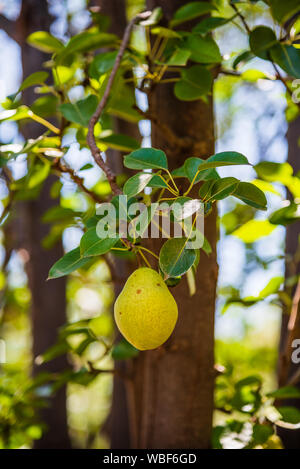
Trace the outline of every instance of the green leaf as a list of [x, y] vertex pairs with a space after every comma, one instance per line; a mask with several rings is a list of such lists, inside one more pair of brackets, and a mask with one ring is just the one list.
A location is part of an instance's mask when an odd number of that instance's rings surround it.
[[272, 213], [269, 219], [270, 223], [274, 224], [275, 225], [281, 225], [286, 226], [290, 224], [300, 220], [300, 212], [299, 205], [298, 205], [294, 203], [290, 203], [290, 205], [286, 207], [284, 207]]
[[138, 111], [134, 108], [136, 104], [134, 91], [134, 87], [127, 86], [122, 80], [116, 80], [115, 84], [114, 82], [113, 92], [107, 105], [106, 110], [107, 113], [125, 120], [131, 122], [135, 123], [139, 122], [142, 118]]
[[90, 118], [91, 118], [95, 111], [98, 103], [97, 97], [95, 95], [91, 95], [86, 98], [82, 100], [78, 101], [74, 103], [68, 103], [62, 104], [59, 108], [63, 115], [67, 120], [86, 127], [88, 126]]
[[250, 164], [245, 156], [240, 153], [236, 152], [222, 152], [214, 155], [209, 158], [199, 165], [198, 170], [203, 171], [207, 169], [219, 167], [223, 166], [238, 165], [248, 165]]
[[76, 71], [75, 67], [57, 66], [53, 70], [53, 76], [55, 85], [59, 87], [64, 84], [65, 84], [71, 80], [74, 76], [76, 72]]
[[[194, 181], [194, 183], [196, 183], [202, 180], [218, 179], [220, 178], [216, 170], [214, 169], [208, 169], [204, 171], [198, 172], [199, 165], [206, 161], [196, 157], [191, 157], [186, 159], [184, 165], [185, 177], [189, 177], [188, 178], [190, 182]], [[196, 175], [197, 171], [198, 173], [197, 178]]]
[[[31, 107], [32, 112], [35, 114], [42, 117], [47, 118], [51, 117], [52, 119], [57, 112], [57, 108], [59, 104], [59, 101], [57, 97], [52, 95], [44, 95], [34, 101]], [[60, 147], [58, 144], [58, 148]]]
[[300, 390], [296, 387], [290, 386], [286, 386], [267, 394], [269, 398], [270, 397], [277, 399], [295, 399], [300, 398]]
[[251, 51], [257, 56], [263, 59], [269, 59], [269, 53], [271, 48], [278, 43], [276, 36], [274, 32], [271, 28], [264, 26], [257, 26], [250, 34], [249, 39]]
[[168, 61], [167, 60], [167, 65], [172, 66], [185, 66], [191, 54], [191, 52], [189, 50], [180, 48], [177, 48], [172, 55]]
[[53, 265], [49, 272], [48, 279], [52, 279], [62, 277], [69, 274], [83, 266], [91, 260], [88, 258], [82, 258], [80, 254], [80, 249], [79, 247], [67, 253]]
[[158, 188], [166, 188], [168, 187], [166, 182], [157, 174], [153, 174], [153, 176], [149, 182], [148, 185], [149, 187]]
[[212, 253], [212, 248], [209, 242], [205, 236], [204, 238], [204, 242], [202, 248], [204, 252], [208, 255]]
[[259, 178], [263, 179], [270, 182], [280, 182], [285, 185], [293, 174], [293, 169], [290, 164], [286, 163], [279, 163], [264, 161], [254, 166], [254, 168]]
[[119, 239], [116, 234], [116, 238], [109, 238], [109, 237], [102, 239], [98, 237], [96, 228], [90, 228], [82, 237], [80, 243], [80, 252], [82, 257], [87, 258], [85, 257], [97, 256], [102, 255], [106, 253], [117, 243]]
[[215, 181], [213, 180], [206, 180], [201, 186], [199, 190], [199, 196], [202, 200], [209, 199], [211, 195], [211, 191], [214, 185]]
[[160, 251], [159, 258], [159, 264], [162, 271], [167, 277], [177, 277], [182, 275], [188, 271], [190, 267], [194, 264], [196, 257], [196, 251], [193, 249], [187, 249], [186, 247], [188, 240], [187, 238], [173, 238], [166, 241], [162, 247]]
[[39, 72], [35, 72], [27, 77], [22, 83], [17, 92], [10, 96], [11, 101], [12, 100], [13, 102], [18, 93], [32, 86], [39, 84], [43, 84], [48, 77], [49, 75], [47, 72], [43, 71], [37, 71]]
[[171, 27], [176, 26], [184, 22], [192, 20], [198, 17], [206, 14], [212, 11], [216, 10], [216, 7], [208, 2], [197, 1], [195, 2], [191, 2], [184, 5], [178, 9], [175, 13], [173, 18], [171, 22]]
[[251, 51], [247, 50], [243, 52], [236, 57], [233, 63], [233, 68], [237, 70], [238, 66], [242, 66], [244, 65], [252, 59], [254, 58], [254, 54]]
[[125, 156], [124, 161], [124, 166], [131, 169], [141, 170], [146, 169], [168, 169], [167, 157], [163, 151], [152, 148], [142, 148], [135, 151]]
[[151, 34], [156, 35], [167, 38], [181, 38], [180, 34], [179, 34], [175, 31], [171, 29], [160, 26], [153, 28], [151, 28]]
[[256, 423], [253, 428], [253, 433], [252, 437], [254, 441], [255, 444], [262, 445], [268, 440], [271, 435], [273, 435], [274, 431], [271, 425], [263, 424], [258, 424]]
[[236, 389], [240, 389], [247, 386], [256, 387], [260, 387], [262, 384], [262, 380], [260, 376], [256, 375], [251, 375], [240, 380], [235, 383], [235, 387]]
[[46, 79], [47, 79], [49, 75], [47, 72], [43, 71], [38, 71], [28, 76], [22, 83], [19, 89], [19, 92], [31, 86], [44, 83]]
[[212, 37], [208, 36], [204, 37], [194, 34], [192, 34], [187, 37], [185, 44], [185, 48], [191, 51], [190, 59], [196, 62], [206, 64], [217, 63], [221, 62], [222, 59], [219, 48], [217, 44]]
[[138, 173], [133, 176], [127, 180], [123, 188], [123, 192], [128, 196], [130, 197], [135, 195], [138, 194], [143, 191], [145, 187], [146, 187], [153, 177], [153, 174], [149, 173]]
[[263, 299], [273, 294], [278, 293], [278, 291], [284, 280], [284, 278], [280, 276], [278, 277], [273, 277], [267, 284], [260, 292], [258, 296], [259, 299]]
[[106, 52], [95, 56], [89, 67], [89, 74], [92, 78], [99, 79], [100, 76], [112, 70], [113, 67], [117, 56], [118, 51], [109, 51], [111, 52]]
[[231, 18], [213, 17], [209, 17], [204, 19], [193, 28], [192, 32], [202, 34], [206, 34], [217, 28], [218, 28], [226, 24], [232, 20], [232, 16]]
[[120, 342], [113, 346], [112, 351], [112, 358], [115, 360], [124, 360], [136, 357], [139, 353], [139, 351], [125, 340], [126, 339], [122, 339]]
[[30, 45], [44, 52], [49, 53], [55, 53], [60, 52], [63, 48], [64, 50], [64, 44], [59, 40], [49, 33], [45, 31], [36, 31], [28, 36], [27, 41]]
[[58, 206], [53, 206], [44, 213], [41, 219], [43, 223], [50, 223], [62, 221], [70, 221], [80, 214], [69, 208]]
[[36, 187], [42, 183], [48, 176], [50, 172], [51, 166], [50, 162], [46, 161], [45, 163], [39, 162], [35, 164], [34, 165], [32, 171], [31, 170], [29, 174], [29, 178], [27, 181], [27, 185], [28, 189], [32, 189]]
[[288, 45], [279, 43], [271, 49], [270, 54], [272, 60], [276, 63], [289, 75], [296, 78], [300, 78], [300, 50], [291, 45]]
[[267, 201], [264, 193], [259, 188], [252, 184], [247, 182], [240, 182], [237, 187], [233, 195], [247, 204], [258, 209], [265, 210], [267, 209]]
[[181, 79], [175, 84], [174, 91], [176, 97], [181, 100], [186, 101], [190, 101], [195, 100], [200, 98], [211, 91], [213, 79], [210, 71], [206, 68], [200, 65], [196, 65], [186, 69], [182, 70], [181, 75]]
[[251, 220], [246, 223], [233, 232], [232, 235], [237, 237], [246, 243], [252, 243], [258, 240], [271, 234], [275, 230], [275, 226], [270, 224], [267, 220]]
[[277, 409], [278, 411], [281, 415], [281, 420], [293, 424], [299, 424], [300, 422], [300, 410], [295, 407], [283, 406], [285, 407], [280, 407]]
[[100, 32], [96, 29], [92, 30], [84, 31], [72, 37], [66, 45], [64, 49], [57, 55], [56, 59], [57, 63], [62, 63], [70, 54], [88, 52], [86, 51], [97, 49], [101, 47], [112, 47], [117, 44], [118, 39], [117, 36], [108, 33]]
[[300, 10], [299, 9], [299, 0], [270, 0], [269, 2], [271, 7], [271, 11], [273, 15], [273, 16], [279, 23], [283, 23], [287, 20], [295, 13]]
[[139, 142], [135, 139], [134, 138], [127, 135], [119, 134], [115, 134], [111, 133], [108, 131], [109, 132], [104, 132], [99, 135], [98, 139], [100, 142], [105, 144], [110, 148], [125, 152], [132, 151], [138, 149], [140, 146]]
[[206, 202], [212, 199], [215, 200], [221, 200], [225, 198], [234, 193], [237, 188], [239, 184], [239, 180], [233, 177], [225, 177], [227, 178], [222, 178], [217, 180], [212, 186], [210, 190], [210, 194], [209, 198], [206, 198]]

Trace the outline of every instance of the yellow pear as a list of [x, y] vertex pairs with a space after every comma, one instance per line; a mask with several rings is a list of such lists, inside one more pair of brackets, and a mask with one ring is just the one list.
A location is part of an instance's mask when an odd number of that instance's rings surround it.
[[175, 327], [178, 315], [178, 309], [175, 300], [159, 274], [154, 270], [150, 268], [139, 268], [132, 273], [115, 303], [114, 310], [115, 320], [120, 331], [127, 340], [135, 347], [140, 350], [148, 350], [157, 348], [161, 345], [169, 338]]

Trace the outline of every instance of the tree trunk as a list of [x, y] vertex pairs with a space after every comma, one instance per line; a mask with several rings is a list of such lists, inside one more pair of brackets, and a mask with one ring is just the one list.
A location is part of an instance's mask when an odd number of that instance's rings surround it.
[[[282, 318], [280, 348], [279, 377], [279, 385], [284, 386], [291, 377], [299, 368], [299, 364], [293, 364], [291, 360], [292, 353], [294, 350], [291, 346], [293, 339], [300, 339], [300, 315], [298, 311], [298, 317], [293, 332], [289, 334], [287, 328], [289, 320], [289, 315], [290, 311], [284, 311]], [[286, 279], [292, 276], [300, 273], [299, 264], [296, 271], [291, 271], [291, 265], [290, 261], [295, 255], [299, 247], [300, 222], [296, 222], [286, 227], [286, 246], [285, 250], [286, 258]], [[288, 148], [288, 162], [293, 168], [295, 174], [300, 170], [299, 145], [300, 127], [300, 116], [297, 119], [290, 123], [287, 134]], [[294, 430], [279, 428], [278, 433], [282, 440], [286, 449], [300, 449], [300, 429]], [[279, 404], [284, 405], [290, 405], [300, 409], [300, 405], [299, 400], [290, 400]], [[295, 294], [295, 289], [292, 290], [292, 296]], [[287, 354], [281, 353], [287, 349]], [[300, 383], [297, 384], [300, 388]], [[287, 346], [287, 340], [289, 341]]]
[[[24, 202], [18, 207], [18, 217], [19, 231], [23, 237], [24, 245], [29, 253], [28, 270], [29, 284], [32, 297], [32, 319], [33, 353], [34, 358], [43, 353], [49, 347], [55, 343], [57, 338], [57, 331], [66, 321], [66, 282], [64, 278], [53, 281], [46, 282], [49, 269], [63, 254], [62, 243], [58, 243], [53, 249], [45, 250], [41, 245], [43, 238], [47, 235], [49, 228], [41, 222], [41, 216], [51, 207], [57, 205], [57, 201], [50, 198], [49, 191], [55, 179], [52, 175], [46, 181], [39, 197], [35, 200]], [[23, 0], [21, 12], [17, 25], [18, 40], [21, 45], [23, 72], [24, 77], [42, 68], [42, 63], [50, 57], [31, 47], [26, 43], [26, 39], [29, 34], [38, 30], [49, 30], [51, 21], [46, 0]], [[50, 400], [50, 406], [41, 412], [41, 417], [47, 428], [41, 439], [36, 442], [35, 448], [70, 448], [70, 443], [67, 424], [66, 397], [66, 390], [64, 386]], [[34, 366], [34, 374], [44, 371], [51, 372], [61, 372], [67, 368], [67, 358], [63, 356], [41, 366]], [[25, 138], [35, 138], [41, 134], [41, 127], [35, 123], [29, 123], [21, 130]], [[31, 88], [23, 93], [24, 102], [30, 106], [36, 96]]]
[[[135, 446], [139, 448], [209, 448], [211, 436], [214, 386], [214, 318], [217, 274], [216, 251], [217, 232], [216, 223], [216, 211], [206, 219], [205, 234], [211, 244], [213, 251], [209, 257], [202, 253], [196, 279], [197, 290], [194, 296], [190, 297], [186, 280], [182, 280], [180, 284], [172, 290], [179, 309], [178, 323], [170, 340], [157, 350], [140, 353], [134, 364], [134, 382], [135, 406], [134, 410], [136, 439]], [[187, 157], [198, 156], [205, 158], [214, 153], [214, 129], [213, 108], [211, 100], [208, 105], [201, 101], [187, 102], [178, 101], [174, 96], [172, 83], [156, 87], [149, 99], [150, 111], [158, 116], [160, 121], [167, 124], [178, 137], [190, 137], [193, 143], [190, 149], [175, 151], [156, 129], [152, 128], [152, 146], [164, 150], [169, 158], [171, 169], [182, 165]], [[163, 8], [165, 17], [168, 21], [176, 9], [183, 4], [182, 0], [148, 0], [147, 5], [150, 10], [159, 5]], [[156, 250], [162, 241], [157, 239]]]
[[[126, 383], [119, 376], [115, 375], [114, 378], [112, 408], [107, 422], [108, 432], [110, 436], [110, 445], [112, 449], [125, 449], [130, 448], [131, 444], [130, 417], [128, 411], [128, 404], [127, 399], [131, 392], [126, 392]], [[110, 32], [122, 38], [127, 23], [126, 14], [126, 2], [123, 0], [94, 0], [93, 4], [95, 4], [101, 7], [101, 13], [109, 17], [110, 21], [109, 33]], [[131, 273], [134, 267], [132, 263], [123, 259], [119, 259], [115, 258], [112, 266], [114, 282], [115, 298], [119, 295], [127, 279]], [[128, 135], [140, 140], [140, 135], [138, 126], [121, 119], [114, 118], [114, 132]], [[123, 158], [122, 153], [116, 150], [109, 150], [106, 152], [108, 159], [109, 165], [115, 174], [126, 173], [129, 171], [123, 166]], [[124, 361], [117, 361], [114, 366], [122, 374], [126, 374], [131, 364]], [[120, 334], [118, 334], [118, 339], [120, 338]]]

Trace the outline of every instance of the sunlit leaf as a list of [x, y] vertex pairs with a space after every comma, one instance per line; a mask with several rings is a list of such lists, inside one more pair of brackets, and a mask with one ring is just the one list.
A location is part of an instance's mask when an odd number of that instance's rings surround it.
[[252, 243], [258, 240], [271, 234], [275, 230], [275, 226], [269, 223], [268, 220], [251, 220], [240, 227], [231, 234], [236, 237], [237, 237], [246, 243]]
[[64, 44], [59, 40], [55, 37], [49, 33], [45, 31], [36, 31], [28, 36], [27, 41], [30, 45], [44, 52], [49, 53], [56, 53], [60, 51], [64, 48]]

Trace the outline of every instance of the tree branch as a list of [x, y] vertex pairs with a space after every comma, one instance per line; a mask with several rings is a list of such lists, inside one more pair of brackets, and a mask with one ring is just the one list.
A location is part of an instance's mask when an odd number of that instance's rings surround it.
[[125, 30], [121, 45], [113, 68], [110, 76], [103, 96], [95, 112], [91, 118], [88, 127], [87, 142], [93, 157], [98, 166], [103, 170], [107, 177], [109, 183], [114, 194], [120, 194], [122, 193], [116, 183], [116, 176], [103, 159], [95, 141], [94, 130], [95, 126], [99, 119], [107, 103], [115, 77], [121, 62], [123, 56], [130, 39], [131, 32], [134, 26], [138, 21], [146, 19], [152, 14], [148, 11], [137, 15], [130, 21]]
[[16, 26], [14, 22], [6, 17], [6, 16], [0, 13], [0, 29], [2, 29], [9, 37], [17, 42], [16, 30]]
[[72, 168], [62, 163], [62, 162], [59, 158], [54, 165], [54, 169], [55, 168], [62, 173], [66, 173], [70, 175], [71, 178], [82, 190], [84, 192], [88, 195], [97, 203], [102, 203], [103, 201], [92, 191], [85, 186], [83, 178], [79, 177]]
[[238, 9], [235, 4], [231, 3], [230, 4], [230, 5], [234, 10], [242, 22], [248, 34], [252, 33], [251, 32], [251, 30], [246, 21], [244, 17], [240, 11]]

